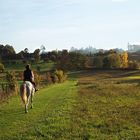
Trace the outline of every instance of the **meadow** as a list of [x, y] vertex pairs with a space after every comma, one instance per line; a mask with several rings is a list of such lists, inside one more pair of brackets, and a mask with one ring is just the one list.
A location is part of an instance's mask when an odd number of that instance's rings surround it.
[[[31, 63], [31, 67], [33, 70], [37, 70], [37, 67], [39, 67], [41, 71], [41, 72], [49, 70], [54, 67], [54, 62], [50, 61], [48, 62], [38, 61], [40, 62], [35, 62]], [[12, 70], [17, 71], [23, 71], [25, 68], [26, 64], [23, 64], [23, 62], [19, 60], [15, 61], [13, 64], [12, 62], [5, 64], [5, 67], [6, 71], [14, 71]]]
[[0, 104], [0, 139], [3, 140], [54, 140], [98, 140], [140, 140], [140, 71], [123, 71], [119, 70], [101, 71], [93, 70], [91, 71], [87, 71], [71, 75], [67, 81], [63, 83], [51, 85], [36, 92], [34, 100], [34, 108], [29, 110], [27, 114], [24, 113], [24, 108], [22, 104], [19, 96], [15, 96], [5, 102]]

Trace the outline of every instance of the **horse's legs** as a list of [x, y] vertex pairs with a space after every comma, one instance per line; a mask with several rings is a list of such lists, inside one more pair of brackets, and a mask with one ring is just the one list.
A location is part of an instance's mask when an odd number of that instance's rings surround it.
[[27, 103], [26, 105], [25, 103], [25, 113], [28, 113]]
[[33, 93], [31, 93], [31, 110], [33, 107]]
[[25, 104], [25, 113], [29, 112], [28, 111], [28, 106], [30, 98], [30, 96], [27, 97], [27, 102]]

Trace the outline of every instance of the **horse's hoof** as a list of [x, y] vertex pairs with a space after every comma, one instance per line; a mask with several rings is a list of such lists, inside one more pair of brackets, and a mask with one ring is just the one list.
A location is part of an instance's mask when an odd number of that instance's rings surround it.
[[33, 109], [33, 106], [31, 106], [31, 109]]
[[28, 111], [25, 111], [25, 113], [28, 113]]

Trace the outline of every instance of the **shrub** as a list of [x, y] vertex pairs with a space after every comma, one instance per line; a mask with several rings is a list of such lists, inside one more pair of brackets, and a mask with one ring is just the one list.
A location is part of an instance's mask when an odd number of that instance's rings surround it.
[[52, 80], [50, 72], [47, 72], [46, 75], [46, 79], [49, 84], [52, 83]]
[[17, 94], [18, 92], [18, 86], [15, 76], [15, 72], [7, 72], [6, 77], [7, 85], [6, 89], [7, 91], [5, 92], [10, 92], [13, 91], [11, 92]]
[[54, 74], [57, 78], [59, 83], [60, 83], [66, 80], [67, 76], [62, 70], [55, 70]]
[[6, 78], [7, 82], [13, 84], [11, 83], [15, 84], [16, 82], [15, 72], [14, 71], [12, 72], [7, 72]]
[[58, 83], [59, 80], [57, 75], [54, 74], [52, 77], [53, 77], [53, 83]]
[[131, 69], [140, 69], [140, 64], [136, 61], [130, 61], [129, 64], [128, 68]]
[[18, 80], [23, 80], [23, 72], [19, 71], [18, 73], [17, 71], [17, 74], [18, 78], [17, 76]]
[[37, 86], [38, 84], [39, 86], [41, 79], [40, 74], [39, 76], [37, 72], [34, 72], [34, 80]]
[[[50, 80], [51, 77], [51, 80], [53, 83], [61, 83], [61, 82], [64, 82], [66, 80], [67, 76], [62, 70], [56, 70], [54, 71], [51, 74], [49, 72], [47, 76], [48, 76], [48, 78]], [[49, 75], [50, 74], [50, 75]]]
[[55, 74], [58, 78], [59, 83], [60, 82], [63, 82], [63, 78], [64, 74], [62, 70], [57, 70], [56, 69]]
[[41, 67], [39, 66], [37, 66], [36, 69], [39, 73], [41, 69]]
[[3, 64], [1, 62], [0, 64], [0, 72], [4, 72], [5, 68]]
[[52, 72], [51, 75], [51, 80], [53, 83], [57, 83], [58, 82], [58, 78], [56, 74], [54, 73], [56, 72]]

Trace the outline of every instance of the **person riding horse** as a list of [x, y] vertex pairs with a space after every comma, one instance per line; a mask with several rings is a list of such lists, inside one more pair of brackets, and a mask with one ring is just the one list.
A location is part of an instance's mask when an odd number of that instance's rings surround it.
[[23, 81], [30, 81], [33, 85], [35, 89], [35, 92], [39, 90], [36, 88], [36, 85], [34, 81], [34, 74], [32, 70], [30, 69], [30, 65], [28, 63], [25, 68], [27, 69], [25, 71], [24, 69], [23, 78], [24, 76]]

